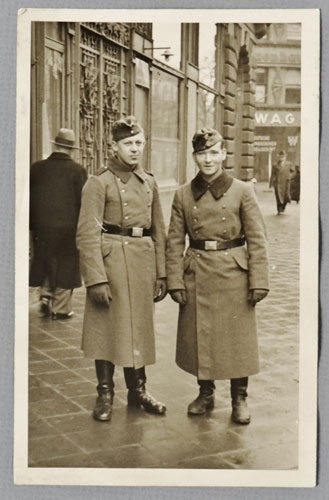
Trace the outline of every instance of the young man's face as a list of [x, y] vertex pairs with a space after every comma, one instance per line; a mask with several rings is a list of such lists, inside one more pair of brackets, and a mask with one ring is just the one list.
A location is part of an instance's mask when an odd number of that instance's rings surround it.
[[132, 167], [136, 166], [139, 162], [142, 156], [145, 144], [145, 139], [144, 134], [145, 133], [141, 132], [133, 136], [125, 138], [117, 142], [113, 141], [112, 144], [113, 151], [115, 152], [121, 161], [128, 165]]
[[193, 153], [193, 156], [196, 164], [203, 176], [210, 180], [214, 179], [221, 174], [222, 170], [222, 163], [226, 156], [226, 151], [221, 145], [220, 141], [214, 145], [206, 150]]

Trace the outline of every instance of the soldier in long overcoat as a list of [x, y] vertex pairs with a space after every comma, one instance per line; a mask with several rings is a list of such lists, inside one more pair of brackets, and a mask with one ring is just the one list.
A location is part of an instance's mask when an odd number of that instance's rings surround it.
[[[200, 129], [193, 137], [194, 159], [200, 171], [194, 179], [176, 191], [173, 203], [167, 246], [167, 275], [168, 289], [173, 299], [179, 303], [179, 314], [177, 338], [176, 362], [180, 368], [197, 377], [200, 390], [198, 397], [188, 406], [188, 414], [199, 415], [214, 407], [214, 380], [231, 379], [232, 419], [238, 423], [249, 423], [250, 416], [246, 401], [248, 377], [259, 372], [259, 366], [255, 306], [268, 292], [268, 271], [266, 239], [264, 221], [252, 187], [245, 183], [233, 178], [221, 168], [226, 155], [221, 136], [215, 129]], [[189, 246], [185, 252], [186, 234], [189, 238]]]
[[95, 359], [98, 382], [98, 396], [93, 414], [96, 420], [110, 420], [114, 390], [113, 376], [115, 364], [124, 367], [124, 374], [128, 390], [128, 403], [143, 407], [147, 411], [163, 415], [166, 409], [164, 404], [156, 401], [145, 389], [146, 378], [145, 366], [155, 363], [155, 346], [153, 316], [154, 312], [154, 301], [162, 300], [166, 294], [165, 255], [166, 234], [156, 181], [151, 173], [144, 171], [140, 164], [145, 142], [144, 131], [133, 116], [118, 121], [112, 126], [113, 148], [114, 154], [108, 167], [102, 169], [89, 178], [83, 190], [82, 201], [77, 233], [77, 245], [79, 249], [82, 274], [87, 291], [83, 328], [82, 348], [86, 357]]
[[30, 174], [30, 229], [32, 233], [33, 249], [33, 256], [30, 273], [30, 287], [40, 287], [41, 312], [46, 315], [52, 311], [52, 319], [66, 319], [72, 316], [71, 298], [73, 289], [81, 286], [79, 259], [75, 238], [81, 200], [81, 190], [87, 178], [86, 170], [73, 160], [70, 155], [75, 141], [73, 130], [61, 128], [54, 141], [54, 152], [46, 159], [32, 164]]
[[274, 187], [276, 201], [277, 207], [277, 214], [280, 215], [284, 214], [287, 203], [290, 203], [291, 199], [291, 181], [293, 170], [292, 164], [286, 160], [287, 156], [285, 151], [280, 151], [278, 155], [278, 161], [276, 165], [273, 165], [270, 182], [270, 187]]

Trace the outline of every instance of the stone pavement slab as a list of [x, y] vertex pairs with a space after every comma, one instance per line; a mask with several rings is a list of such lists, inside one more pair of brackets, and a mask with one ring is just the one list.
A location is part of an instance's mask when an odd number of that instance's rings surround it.
[[85, 293], [83, 288], [75, 290], [73, 297], [74, 317], [66, 321], [54, 321], [40, 317], [36, 292], [31, 289], [29, 344], [29, 467], [108, 467], [246, 469], [284, 470], [295, 469], [298, 465], [299, 273], [299, 206], [293, 203], [287, 207], [287, 215], [276, 216], [274, 193], [263, 184], [258, 184], [256, 190], [267, 223], [269, 246], [271, 291], [267, 299], [257, 305], [261, 372], [250, 379], [248, 400], [252, 415], [251, 425], [239, 426], [230, 421], [231, 412], [228, 381], [217, 381], [216, 386], [216, 408], [203, 417], [187, 417], [187, 405], [196, 395], [198, 390], [195, 378], [181, 370], [175, 364], [175, 348], [178, 307], [169, 297], [155, 306], [157, 364], [147, 367], [148, 391], [167, 405], [167, 414], [163, 416], [149, 414], [139, 409], [127, 407], [122, 368], [117, 367], [115, 373], [115, 394], [112, 422], [96, 422], [91, 415], [96, 395], [96, 382], [94, 362], [83, 357], [80, 347]]

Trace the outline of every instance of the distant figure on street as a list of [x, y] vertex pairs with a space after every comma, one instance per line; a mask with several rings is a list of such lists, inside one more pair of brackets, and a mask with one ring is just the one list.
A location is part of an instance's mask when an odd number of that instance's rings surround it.
[[286, 204], [291, 202], [290, 184], [292, 173], [292, 167], [291, 163], [286, 160], [287, 155], [285, 151], [280, 151], [278, 155], [278, 164], [273, 166], [271, 176], [270, 183], [270, 187], [274, 187], [277, 207], [277, 214], [281, 215], [285, 212]]
[[30, 287], [40, 287], [40, 309], [44, 316], [51, 314], [53, 319], [69, 319], [73, 314], [71, 301], [73, 289], [81, 286], [79, 263], [79, 258], [75, 240], [77, 224], [81, 200], [81, 191], [87, 177], [85, 169], [71, 158], [70, 154], [74, 146], [75, 139], [73, 129], [60, 128], [54, 142], [54, 151], [47, 159], [35, 162], [31, 167], [30, 178], [30, 230], [32, 231], [33, 253], [30, 274]]
[[300, 198], [300, 168], [297, 164], [295, 167], [294, 173], [292, 175], [290, 192], [291, 190], [291, 200], [295, 200], [298, 205]]
[[154, 313], [154, 303], [163, 299], [166, 294], [165, 254], [166, 234], [156, 181], [151, 173], [144, 171], [140, 164], [145, 144], [144, 132], [134, 116], [114, 122], [112, 129], [112, 147], [114, 154], [107, 168], [102, 168], [88, 180], [83, 190], [77, 237], [82, 273], [87, 290], [83, 329], [82, 347], [85, 356], [95, 360], [98, 395], [93, 413], [95, 420], [107, 421], [111, 418], [114, 389], [113, 377], [115, 365], [124, 366], [124, 375], [128, 393], [128, 404], [139, 407], [156, 414], [165, 414], [166, 408], [164, 404], [155, 400], [146, 390], [145, 366], [155, 364]]
[[[167, 270], [168, 290], [173, 300], [179, 303], [179, 312], [176, 355], [176, 364], [185, 371], [197, 377], [199, 395], [188, 407], [188, 415], [200, 415], [213, 408], [215, 403], [215, 380], [230, 379], [232, 406], [232, 420], [239, 424], [249, 424], [250, 414], [246, 400], [249, 376], [259, 371], [255, 305], [269, 293], [267, 247], [264, 221], [251, 185], [231, 177], [222, 167], [226, 154], [222, 137], [217, 130], [204, 128], [195, 133], [193, 140], [193, 157], [199, 171], [194, 179], [177, 190], [173, 201], [167, 248]], [[184, 254], [186, 233], [189, 238], [189, 246]]]

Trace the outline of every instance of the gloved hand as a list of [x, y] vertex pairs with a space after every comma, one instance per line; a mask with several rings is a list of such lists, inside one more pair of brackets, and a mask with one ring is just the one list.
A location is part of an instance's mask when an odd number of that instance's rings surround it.
[[110, 302], [112, 298], [111, 296], [110, 289], [109, 285], [106, 283], [103, 283], [99, 284], [93, 285], [87, 288], [87, 292], [88, 296], [93, 303], [97, 305], [108, 307], [110, 306]]
[[186, 290], [182, 289], [180, 290], [173, 290], [169, 291], [170, 295], [173, 300], [181, 305], [185, 305], [187, 300], [186, 295]]
[[154, 298], [154, 302], [158, 302], [164, 299], [167, 294], [167, 282], [166, 278], [158, 278], [156, 281], [155, 287]]
[[248, 299], [249, 301], [253, 307], [259, 302], [267, 296], [268, 292], [268, 290], [264, 289], [253, 289], [249, 291]]

